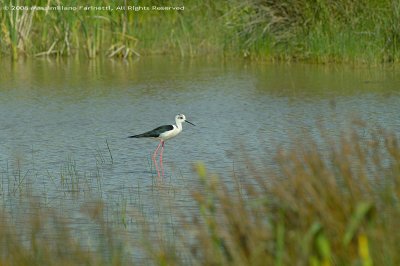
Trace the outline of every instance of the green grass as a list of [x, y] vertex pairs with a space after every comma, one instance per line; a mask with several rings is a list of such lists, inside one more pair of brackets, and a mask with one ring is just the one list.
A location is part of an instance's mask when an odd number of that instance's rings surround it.
[[[158, 54], [174, 55], [182, 57], [205, 56], [227, 56], [251, 58], [255, 60], [303, 61], [319, 63], [343, 62], [377, 64], [399, 62], [400, 25], [400, 5], [398, 1], [386, 0], [376, 2], [371, 0], [353, 1], [348, 0], [332, 1], [323, 0], [265, 1], [252, 0], [244, 1], [235, 0], [221, 1], [160, 1], [142, 0], [140, 1], [121, 1], [120, 5], [151, 6], [155, 5], [176, 6], [185, 5], [185, 11], [166, 11], [156, 13], [152, 11], [60, 11], [0, 10], [1, 40], [0, 38], [1, 55], [16, 58], [27, 56], [84, 56], [91, 59], [100, 56], [125, 58]], [[0, 6], [45, 6], [50, 5], [76, 6], [89, 4], [95, 6], [111, 6], [116, 9], [117, 2], [108, 0], [83, 1], [33, 0], [27, 5], [26, 1], [14, 0], [0, 0]]]
[[[398, 230], [400, 218], [400, 144], [397, 136], [382, 129], [367, 130], [363, 124], [357, 123], [350, 133], [344, 133], [337, 139], [329, 138], [322, 128], [318, 141], [311, 136], [302, 137], [300, 144], [279, 151], [276, 157], [277, 170], [254, 165], [250, 157], [245, 164], [246, 173], [235, 172], [232, 177], [209, 173], [203, 164], [198, 163], [194, 169], [199, 178], [197, 184], [191, 181], [191, 199], [196, 207], [189, 212], [179, 209], [180, 196], [174, 204], [176, 191], [172, 184], [154, 185], [152, 195], [160, 205], [158, 216], [147, 217], [140, 208], [130, 209], [129, 198], [118, 196], [120, 209], [114, 211], [117, 220], [109, 220], [105, 203], [92, 198], [80, 204], [81, 211], [96, 236], [90, 246], [85, 245], [74, 232], [67, 213], [45, 205], [24, 190], [8, 195], [19, 202], [21, 210], [24, 201], [30, 211], [8, 216], [6, 207], [1, 210], [0, 240], [1, 246], [1, 263], [5, 265], [69, 265], [74, 264], [97, 265], [131, 265], [134, 261], [131, 254], [145, 254], [147, 263], [158, 265], [295, 265], [398, 265], [400, 261], [399, 249], [400, 237]], [[79, 176], [74, 169], [71, 176]], [[136, 227], [132, 233], [132, 220]], [[171, 221], [174, 228], [166, 226]], [[166, 215], [166, 205], [170, 208]]]

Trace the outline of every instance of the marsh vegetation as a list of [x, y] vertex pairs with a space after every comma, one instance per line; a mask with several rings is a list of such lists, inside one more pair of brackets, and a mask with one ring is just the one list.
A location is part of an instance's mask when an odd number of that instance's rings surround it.
[[[27, 5], [25, 1], [17, 0], [1, 0], [0, 5], [20, 9], [0, 9], [1, 42], [1, 55], [15, 58], [28, 56], [32, 57], [53, 56], [57, 57], [82, 56], [92, 58], [108, 56], [125, 58], [143, 55], [165, 54], [183, 57], [206, 56], [219, 57], [226, 56], [241, 57], [272, 61], [304, 61], [321, 63], [336, 62], [346, 62], [377, 64], [399, 61], [400, 27], [400, 5], [398, 1], [387, 0], [378, 2], [369, 0], [355, 1], [342, 0], [338, 1], [241, 1], [237, 0], [221, 1], [153, 1], [149, 0], [116, 2], [107, 0], [98, 0], [87, 3], [72, 1], [67, 5], [55, 0], [48, 1], [36, 0]], [[184, 6], [184, 10], [162, 11], [137, 11], [117, 10], [119, 6], [151, 7], [156, 6]], [[93, 9], [69, 11], [63, 10], [30, 10], [32, 6], [55, 8], [59, 6], [85, 7], [90, 6], [110, 7], [110, 10], [97, 10]]]
[[[396, 1], [260, 1], [256, 0], [200, 1], [124, 1], [123, 6], [133, 3], [142, 6], [184, 6], [184, 11], [116, 11], [116, 0], [69, 1], [69, 5], [109, 6], [115, 9], [72, 11], [30, 9], [22, 0], [0, 0], [1, 113], [0, 210], [0, 264], [9, 265], [293, 265], [399, 265], [400, 177], [400, 147], [398, 133], [398, 74], [396, 68], [352, 68], [331, 64], [325, 67], [300, 64], [267, 64], [256, 61], [369, 64], [394, 63], [399, 62], [400, 24], [400, 4]], [[175, 113], [178, 105], [179, 111], [189, 110], [201, 127], [178, 145], [168, 147], [167, 178], [158, 180], [147, 154], [147, 143], [127, 143], [124, 136], [137, 130], [165, 122], [163, 114]], [[55, 7], [67, 4], [57, 0], [32, 0], [28, 6]], [[350, 115], [360, 114], [361, 120], [347, 126]], [[170, 55], [133, 60], [148, 55]], [[325, 126], [313, 124], [319, 119]]]
[[[281, 149], [276, 155], [277, 169], [255, 167], [250, 159], [246, 163], [246, 171], [222, 176], [208, 171], [202, 163], [195, 164], [194, 174], [199, 180], [182, 190], [175, 184], [166, 182], [153, 184], [152, 188], [159, 214], [155, 217], [146, 217], [146, 211], [140, 208], [140, 186], [135, 190], [130, 190], [127, 198], [121, 197], [116, 205], [110, 206], [102, 201], [99, 187], [85, 194], [87, 181], [77, 183], [73, 190], [65, 183], [66, 177], [54, 177], [53, 181], [73, 204], [74, 214], [80, 213], [83, 224], [75, 224], [61, 205], [57, 207], [45, 201], [23, 182], [17, 185], [18, 189], [8, 189], [4, 184], [2, 188], [1, 237], [2, 263], [23, 265], [42, 264], [66, 265], [84, 263], [88, 265], [129, 265], [134, 262], [161, 265], [211, 265], [293, 265], [397, 265], [399, 261], [398, 246], [400, 236], [397, 232], [400, 211], [398, 201], [400, 194], [400, 149], [398, 136], [382, 129], [366, 129], [365, 123], [357, 122], [350, 133], [345, 133], [336, 141], [325, 135], [323, 143], [310, 135], [304, 137], [302, 142], [288, 149]], [[178, 197], [173, 196], [186, 190], [190, 193], [193, 206], [190, 211], [180, 208]], [[87, 242], [78, 232], [85, 232], [82, 227], [98, 236]], [[77, 176], [72, 172], [66, 172], [67, 179], [85, 180], [86, 176]], [[16, 212], [23, 206], [29, 208], [29, 212]], [[12, 206], [6, 205], [13, 200]]]

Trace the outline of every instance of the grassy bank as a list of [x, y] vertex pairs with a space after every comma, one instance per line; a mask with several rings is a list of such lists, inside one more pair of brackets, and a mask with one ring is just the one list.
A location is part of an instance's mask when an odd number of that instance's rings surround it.
[[[32, 211], [26, 213], [23, 219], [15, 218], [18, 222], [15, 226], [2, 210], [0, 232], [1, 264], [36, 265], [67, 265], [84, 263], [88, 265], [131, 265], [132, 248], [134, 254], [146, 254], [148, 263], [159, 265], [362, 265], [398, 265], [400, 261], [399, 249], [400, 237], [398, 230], [400, 218], [399, 198], [400, 194], [400, 148], [398, 137], [383, 130], [368, 130], [356, 126], [351, 134], [343, 134], [338, 142], [324, 137], [324, 145], [310, 138], [303, 138], [301, 144], [291, 149], [281, 150], [277, 156], [278, 171], [255, 168], [249, 159], [246, 174], [236, 173], [231, 179], [223, 181], [216, 175], [207, 173], [205, 166], [199, 163], [196, 168], [200, 184], [192, 189], [192, 199], [197, 205], [194, 214], [181, 213], [177, 207], [172, 215], [180, 218], [180, 223], [173, 240], [161, 231], [150, 231], [151, 224], [135, 211], [125, 213], [131, 219], [138, 221], [140, 232], [132, 234], [112, 226], [104, 218], [104, 207], [101, 202], [89, 202], [82, 205], [81, 211], [96, 228], [99, 244], [88, 247], [82, 245], [71, 231], [68, 218], [50, 208], [41, 207], [33, 199], [29, 200]], [[170, 188], [158, 187], [156, 195]]]
[[[108, 0], [82, 1], [32, 0], [28, 5], [22, 0], [0, 0], [1, 50], [1, 55], [15, 58], [27, 56], [84, 56], [94, 58], [98, 56], [121, 57], [130, 57], [153, 54], [165, 54], [181, 56], [234, 56], [265, 60], [304, 61], [321, 63], [336, 62], [377, 63], [399, 62], [400, 26], [400, 5], [398, 1], [386, 0], [377, 2], [369, 0], [355, 1], [344, 0], [336, 1], [321, 0], [317, 1], [260, 1], [256, 0], [242, 1], [237, 0], [219, 1], [171, 1], [130, 0], [117, 2]], [[42, 11], [29, 9], [33, 6], [47, 7], [49, 2], [51, 7], [109, 6], [115, 10]], [[130, 11], [116, 10], [118, 5], [123, 6], [149, 7], [156, 6], [185, 6], [183, 11]], [[28, 8], [28, 10], [11, 10], [11, 6]]]

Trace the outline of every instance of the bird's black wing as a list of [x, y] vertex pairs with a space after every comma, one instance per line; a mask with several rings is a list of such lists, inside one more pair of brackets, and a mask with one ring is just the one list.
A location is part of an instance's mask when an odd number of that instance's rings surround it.
[[156, 128], [152, 130], [141, 134], [130, 136], [128, 137], [131, 138], [136, 138], [147, 137], [151, 137], [155, 138], [159, 137], [159, 135], [167, 131], [172, 130], [173, 130], [174, 127], [171, 125], [165, 125]]

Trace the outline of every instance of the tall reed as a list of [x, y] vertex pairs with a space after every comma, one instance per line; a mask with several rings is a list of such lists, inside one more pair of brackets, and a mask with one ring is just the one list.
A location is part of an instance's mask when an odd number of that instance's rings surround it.
[[[57, 0], [44, 1], [40, 0], [30, 1], [29, 6], [25, 1], [15, 0], [1, 0], [1, 7], [17, 6], [64, 7], [109, 6], [114, 10], [98, 10], [90, 9], [73, 11], [13, 10], [1, 8], [0, 13], [1, 38], [0, 42], [2, 54], [10, 55], [14, 58], [21, 56], [67, 56], [84, 54], [89, 58], [104, 56], [125, 58], [151, 54], [165, 54], [182, 56], [213, 55], [237, 56], [265, 60], [307, 61], [324, 63], [329, 62], [384, 63], [391, 62], [398, 62], [400, 33], [399, 23], [400, 15], [400, 5], [397, 1], [387, 0], [378, 2], [369, 0], [356, 1], [342, 0], [333, 2], [324, 0], [314, 1], [261, 1], [257, 0], [201, 1], [123, 1], [97, 0], [84, 3], [77, 1], [71, 1], [67, 4]], [[162, 6], [183, 6], [185, 10], [175, 11], [146, 11], [118, 10], [129, 6], [143, 7]]]

